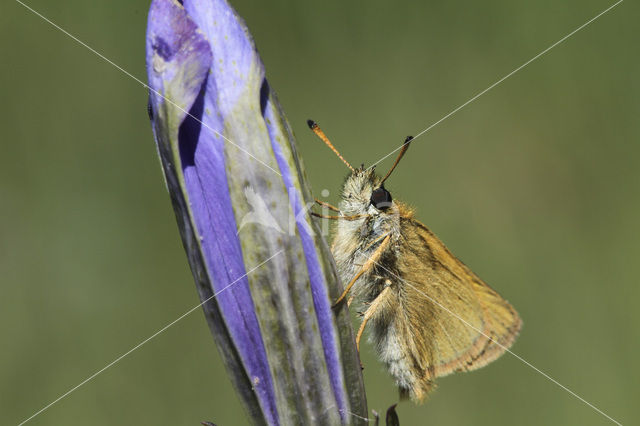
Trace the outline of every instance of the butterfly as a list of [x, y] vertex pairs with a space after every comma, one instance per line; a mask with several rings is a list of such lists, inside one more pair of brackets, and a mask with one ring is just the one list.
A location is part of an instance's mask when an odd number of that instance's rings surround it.
[[412, 138], [407, 137], [393, 165], [384, 177], [377, 176], [374, 168], [353, 168], [339, 153], [316, 123], [309, 119], [308, 126], [351, 169], [342, 187], [339, 208], [316, 199], [317, 204], [337, 214], [313, 214], [319, 217], [336, 220], [331, 250], [345, 289], [333, 306], [337, 308], [356, 299], [363, 303], [362, 321], [356, 337], [358, 351], [365, 327], [369, 326], [377, 354], [395, 380], [402, 397], [422, 403], [435, 386], [435, 379], [455, 372], [476, 370], [497, 359], [513, 344], [521, 328], [521, 319], [513, 307], [450, 252], [441, 240], [428, 228], [415, 218], [414, 209], [394, 199], [384, 185], [408, 149]]

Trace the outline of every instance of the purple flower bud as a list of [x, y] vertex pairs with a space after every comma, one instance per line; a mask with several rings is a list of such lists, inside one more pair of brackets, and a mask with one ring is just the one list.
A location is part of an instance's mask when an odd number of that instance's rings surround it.
[[154, 0], [150, 7], [147, 34], [147, 66], [150, 91], [149, 110], [156, 142], [184, 245], [209, 324], [233, 382], [256, 424], [360, 423], [367, 413], [363, 384], [347, 309], [333, 312], [330, 306], [341, 292], [328, 248], [307, 211], [312, 201], [295, 148], [293, 134], [268, 83], [263, 66], [245, 24], [224, 0]]

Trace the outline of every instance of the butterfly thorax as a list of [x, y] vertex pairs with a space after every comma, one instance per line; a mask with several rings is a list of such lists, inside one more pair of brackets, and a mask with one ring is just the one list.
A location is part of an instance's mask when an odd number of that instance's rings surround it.
[[[371, 202], [372, 193], [378, 186], [380, 179], [372, 170], [357, 169], [345, 181], [342, 192], [342, 199], [339, 205], [341, 211], [344, 216], [362, 216], [354, 220], [339, 220], [334, 229], [332, 251], [337, 264], [340, 276], [345, 283], [356, 273], [378, 247], [385, 236], [390, 235], [390, 249], [386, 251], [385, 258], [380, 260], [387, 266], [392, 266], [395, 262], [395, 252], [393, 248], [401, 237], [400, 226], [400, 219], [405, 210], [402, 205], [392, 201], [382, 209], [377, 208]], [[374, 267], [360, 278], [354, 286], [353, 293], [357, 298], [365, 302], [369, 302], [377, 296], [385, 285], [384, 273]]]

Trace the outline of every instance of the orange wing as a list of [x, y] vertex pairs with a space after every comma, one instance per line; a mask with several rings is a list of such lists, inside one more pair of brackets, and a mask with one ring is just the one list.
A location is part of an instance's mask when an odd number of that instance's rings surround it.
[[433, 379], [458, 371], [470, 371], [486, 365], [499, 357], [512, 345], [521, 327], [521, 320], [514, 308], [451, 253], [446, 247], [426, 226], [409, 216], [402, 219], [403, 255], [398, 258], [397, 268], [402, 279], [403, 292], [400, 298], [408, 320], [404, 334], [407, 338], [413, 364], [422, 375], [410, 393], [413, 399], [422, 400], [433, 386]]

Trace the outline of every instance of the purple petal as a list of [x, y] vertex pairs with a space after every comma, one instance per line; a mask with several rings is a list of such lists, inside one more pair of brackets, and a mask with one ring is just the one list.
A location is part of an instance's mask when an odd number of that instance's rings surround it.
[[[185, 182], [188, 194], [199, 190], [193, 162], [195, 152], [189, 152], [189, 142], [200, 133], [200, 123], [191, 117], [187, 118], [187, 112], [196, 117], [202, 114], [203, 96], [211, 63], [210, 46], [181, 6], [170, 0], [155, 0], [150, 8], [147, 42], [147, 58], [151, 91], [150, 102], [154, 124], [154, 130], [163, 159], [171, 155], [171, 148], [166, 142], [172, 138], [187, 142], [179, 144]], [[239, 356], [231, 364], [243, 363], [248, 373], [250, 383], [262, 383], [256, 390], [264, 417], [270, 425], [278, 422], [275, 401], [267, 359], [265, 354], [255, 313], [252, 309], [236, 309], [240, 306], [253, 304], [241, 261], [240, 248], [234, 235], [224, 231], [235, 228], [228, 192], [224, 183], [216, 195], [227, 202], [212, 205], [213, 209], [208, 212], [201, 197], [190, 197], [192, 214], [196, 221], [196, 227], [200, 229], [212, 224], [202, 220], [203, 212], [212, 213], [222, 221], [231, 221], [229, 226], [221, 226], [218, 238], [210, 240], [212, 244], [201, 242], [201, 247], [211, 279], [212, 289], [201, 289], [203, 301], [209, 298], [216, 292], [223, 290], [223, 286], [241, 279], [237, 284], [220, 294], [213, 315], [224, 319], [228, 329], [221, 333], [233, 340], [234, 349], [227, 352], [237, 352]], [[215, 162], [220, 160], [214, 156], [201, 156], [212, 162], [212, 166], [204, 169], [215, 172], [210, 178], [213, 183], [225, 182], [224, 168]], [[182, 191], [172, 190], [181, 187], [170, 162], [166, 162], [165, 169], [169, 187], [176, 196]], [[181, 205], [183, 227], [191, 228], [190, 219], [183, 216], [188, 209], [184, 197], [173, 202]], [[220, 263], [223, 259], [237, 262], [231, 265]], [[197, 241], [190, 241], [187, 245], [191, 247], [197, 246]], [[223, 257], [218, 254], [222, 247], [227, 251]], [[157, 125], [166, 127], [159, 131]], [[167, 150], [166, 155], [162, 155], [163, 148]], [[211, 145], [201, 144], [206, 149]]]

